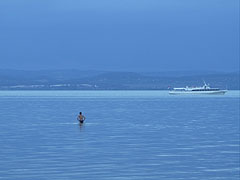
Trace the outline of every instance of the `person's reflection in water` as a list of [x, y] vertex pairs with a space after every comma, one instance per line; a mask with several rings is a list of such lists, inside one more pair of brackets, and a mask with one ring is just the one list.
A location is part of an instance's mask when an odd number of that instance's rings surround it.
[[79, 123], [80, 130], [81, 132], [84, 128], [84, 127], [83, 123]]

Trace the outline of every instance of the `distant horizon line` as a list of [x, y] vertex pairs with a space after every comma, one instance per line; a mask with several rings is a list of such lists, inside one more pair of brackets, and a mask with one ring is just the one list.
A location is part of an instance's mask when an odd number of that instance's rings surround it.
[[159, 71], [155, 70], [111, 70], [93, 69], [87, 69], [69, 68], [65, 68], [47, 69], [24, 69], [6, 68], [0, 68], [0, 71], [29, 71], [33, 72], [40, 71], [87, 71], [104, 72], [113, 72], [138, 73], [159, 73], [176, 72], [192, 72], [205, 73], [203, 72], [212, 73], [240, 73], [240, 70], [157, 70]]

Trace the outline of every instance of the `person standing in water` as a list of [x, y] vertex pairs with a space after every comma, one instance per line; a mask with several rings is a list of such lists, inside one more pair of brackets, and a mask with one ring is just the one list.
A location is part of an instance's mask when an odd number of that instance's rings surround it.
[[81, 111], [78, 116], [78, 119], [80, 123], [83, 123], [85, 119], [86, 119], [84, 115], [83, 116]]

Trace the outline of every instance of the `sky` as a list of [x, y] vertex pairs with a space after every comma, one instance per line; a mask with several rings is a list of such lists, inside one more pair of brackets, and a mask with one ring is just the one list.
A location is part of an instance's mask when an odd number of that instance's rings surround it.
[[0, 0], [0, 69], [21, 69], [25, 70], [58, 69], [101, 70], [122, 71], [183, 71], [187, 70], [200, 71], [239, 71], [239, 0], [33, 0]]

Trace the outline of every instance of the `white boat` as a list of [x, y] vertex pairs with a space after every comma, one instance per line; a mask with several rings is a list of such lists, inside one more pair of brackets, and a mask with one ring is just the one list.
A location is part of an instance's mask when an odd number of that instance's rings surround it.
[[226, 93], [228, 91], [226, 90], [221, 90], [218, 88], [212, 88], [204, 82], [204, 86], [200, 87], [190, 87], [186, 86], [185, 88], [173, 88], [173, 90], [170, 90], [169, 93], [171, 95], [188, 94], [222, 94], [222, 95]]

